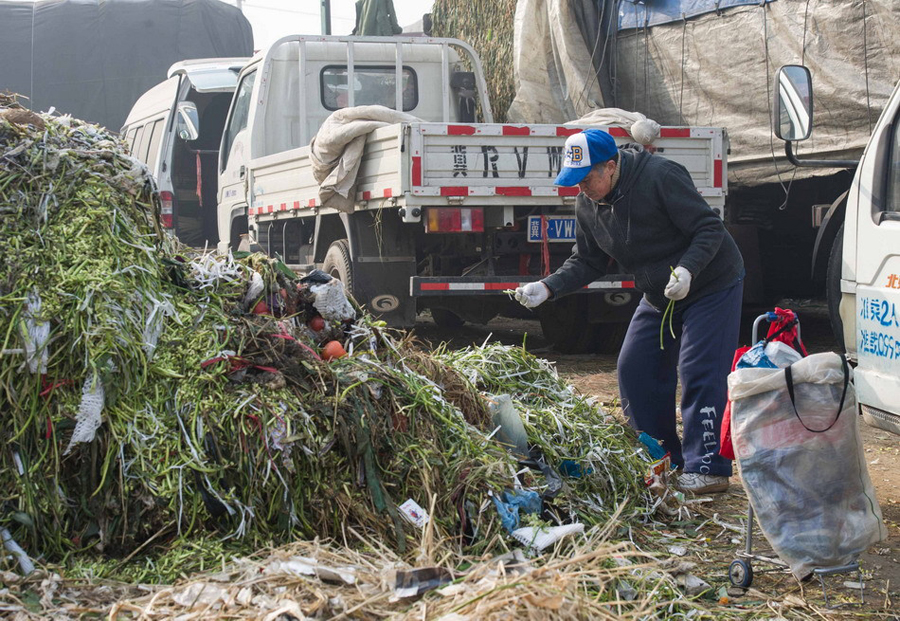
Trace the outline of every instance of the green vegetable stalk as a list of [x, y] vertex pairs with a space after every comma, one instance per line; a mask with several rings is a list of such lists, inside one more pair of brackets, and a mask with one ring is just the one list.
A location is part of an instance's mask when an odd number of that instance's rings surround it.
[[[674, 299], [670, 299], [664, 312], [660, 327], [660, 349], [664, 351], [664, 333], [666, 321], [668, 317], [669, 325], [669, 331], [674, 340], [676, 337], [673, 327], [673, 318], [675, 301]], [[677, 282], [678, 278], [673, 267], [670, 265], [670, 270]]]

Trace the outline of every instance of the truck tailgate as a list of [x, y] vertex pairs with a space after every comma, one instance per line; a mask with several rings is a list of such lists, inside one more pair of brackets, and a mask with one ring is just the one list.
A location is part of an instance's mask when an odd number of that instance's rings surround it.
[[[411, 193], [418, 204], [445, 204], [447, 197], [471, 198], [468, 202], [484, 206], [508, 204], [511, 196], [517, 204], [552, 204], [564, 197], [578, 195], [578, 189], [555, 187], [553, 182], [562, 166], [564, 138], [586, 128], [579, 126], [487, 124], [466, 125], [424, 123], [411, 125]], [[652, 147], [658, 154], [679, 162], [687, 168], [701, 193], [711, 204], [724, 202], [727, 174], [724, 153], [724, 131], [720, 128], [665, 127]], [[626, 131], [620, 128], [604, 128], [621, 144], [631, 140]]]

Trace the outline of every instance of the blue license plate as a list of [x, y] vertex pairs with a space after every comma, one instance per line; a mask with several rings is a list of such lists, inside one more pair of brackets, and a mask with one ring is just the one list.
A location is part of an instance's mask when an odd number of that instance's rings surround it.
[[[574, 242], [575, 238], [575, 216], [551, 216], [543, 216], [547, 224], [547, 240], [550, 242]], [[541, 216], [528, 216], [528, 242], [539, 242], [543, 241]]]

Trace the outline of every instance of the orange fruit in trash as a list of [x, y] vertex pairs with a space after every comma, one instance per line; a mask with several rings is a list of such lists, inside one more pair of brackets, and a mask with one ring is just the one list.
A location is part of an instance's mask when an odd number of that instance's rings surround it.
[[333, 340], [325, 344], [322, 350], [322, 358], [328, 361], [341, 358], [347, 355], [347, 352], [339, 341]]
[[318, 332], [325, 328], [326, 323], [322, 317], [317, 315], [311, 318], [308, 322], [308, 326], [312, 331]]

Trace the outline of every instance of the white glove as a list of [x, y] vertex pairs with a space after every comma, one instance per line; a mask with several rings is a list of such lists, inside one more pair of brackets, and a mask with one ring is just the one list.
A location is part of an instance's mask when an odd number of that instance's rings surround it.
[[550, 289], [541, 281], [526, 284], [525, 286], [519, 287], [515, 290], [515, 298], [519, 303], [528, 308], [533, 308], [538, 306], [549, 298], [551, 294]]
[[664, 291], [664, 296], [672, 300], [682, 300], [688, 295], [692, 278], [691, 273], [683, 266], [676, 267]]

